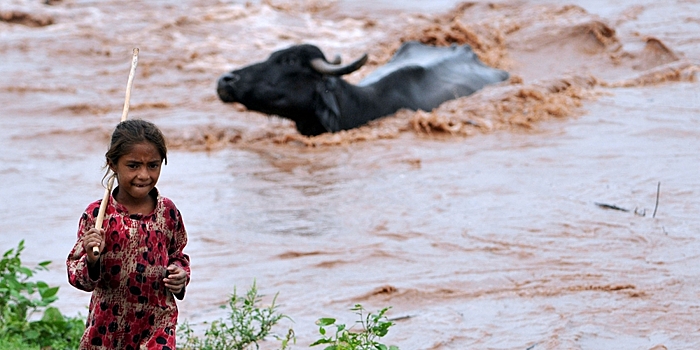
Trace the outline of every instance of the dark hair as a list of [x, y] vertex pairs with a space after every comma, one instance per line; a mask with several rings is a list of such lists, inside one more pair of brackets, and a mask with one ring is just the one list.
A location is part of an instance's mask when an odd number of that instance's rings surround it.
[[138, 119], [131, 119], [119, 123], [115, 129], [112, 135], [109, 149], [105, 155], [107, 162], [107, 167], [111, 161], [115, 166], [121, 157], [131, 151], [132, 147], [138, 143], [149, 142], [153, 144], [157, 149], [164, 163], [167, 164], [167, 149], [165, 139], [161, 131], [153, 123]]

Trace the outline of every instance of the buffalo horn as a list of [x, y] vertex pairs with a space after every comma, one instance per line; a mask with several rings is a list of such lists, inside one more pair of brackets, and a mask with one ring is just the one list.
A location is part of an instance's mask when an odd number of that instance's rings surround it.
[[330, 63], [323, 59], [318, 58], [311, 60], [311, 65], [314, 69], [320, 73], [332, 75], [343, 75], [351, 73], [357, 70], [363, 66], [366, 62], [368, 58], [368, 54], [364, 54], [364, 55], [355, 61], [345, 65], [334, 64]]

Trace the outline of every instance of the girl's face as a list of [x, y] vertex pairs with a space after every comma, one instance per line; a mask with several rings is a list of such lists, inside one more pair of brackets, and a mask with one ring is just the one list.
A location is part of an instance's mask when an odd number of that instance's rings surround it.
[[117, 164], [110, 164], [110, 168], [117, 174], [119, 188], [118, 197], [121, 197], [121, 202], [136, 204], [148, 199], [149, 192], [155, 187], [160, 175], [161, 167], [163, 161], [155, 145], [149, 142], [143, 142], [134, 145], [130, 151], [119, 158]]

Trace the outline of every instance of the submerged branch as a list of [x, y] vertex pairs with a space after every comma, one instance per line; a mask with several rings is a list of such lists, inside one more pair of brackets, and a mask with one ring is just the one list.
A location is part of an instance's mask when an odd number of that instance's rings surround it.
[[660, 180], [657, 184], [657, 188], [656, 199], [655, 207], [653, 213], [652, 218], [656, 218], [655, 217], [657, 210], [659, 202], [660, 186]]
[[595, 204], [600, 207], [606, 209], [618, 210], [621, 211], [628, 212], [631, 210], [623, 208], [622, 208], [615, 205], [606, 204], [604, 203], [600, 203], [596, 202]]

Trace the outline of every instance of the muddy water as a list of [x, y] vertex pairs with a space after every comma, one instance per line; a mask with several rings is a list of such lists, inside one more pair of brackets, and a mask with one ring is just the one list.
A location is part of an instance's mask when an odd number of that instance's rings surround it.
[[[226, 314], [219, 307], [236, 286], [240, 292], [256, 281], [266, 300], [279, 291], [280, 310], [294, 319], [276, 330], [295, 329], [301, 349], [317, 338], [315, 318], [332, 316], [351, 324], [356, 318], [348, 309], [357, 302], [372, 310], [392, 305], [389, 316], [398, 318], [385, 340], [404, 349], [698, 349], [700, 242], [698, 154], [700, 147], [700, 87], [696, 81], [700, 54], [700, 3], [696, 1], [586, 1], [575, 6], [547, 1], [478, 3], [456, 7], [456, 2], [373, 2], [273, 1], [244, 3], [207, 0], [122, 2], [8, 0], [0, 4], [0, 224], [2, 251], [26, 239], [25, 262], [53, 261], [51, 269], [38, 277], [61, 287], [57, 304], [67, 314], [85, 314], [89, 296], [67, 285], [63, 260], [74, 242], [78, 218], [85, 206], [102, 195], [101, 168], [109, 134], [120, 117], [132, 48], [141, 49], [129, 116], [152, 120], [163, 128], [172, 148], [158, 188], [180, 206], [189, 233], [193, 275], [186, 300], [180, 303], [181, 317], [197, 327]], [[347, 78], [354, 82], [385, 61], [404, 39], [436, 44], [469, 43], [486, 63], [511, 71], [512, 80], [428, 112], [401, 112], [357, 130], [312, 138], [300, 137], [289, 122], [218, 102], [214, 81], [226, 70], [266, 58], [271, 51], [307, 41], [348, 60], [367, 51], [371, 57], [367, 66]], [[606, 209], [598, 203], [627, 210]]]

